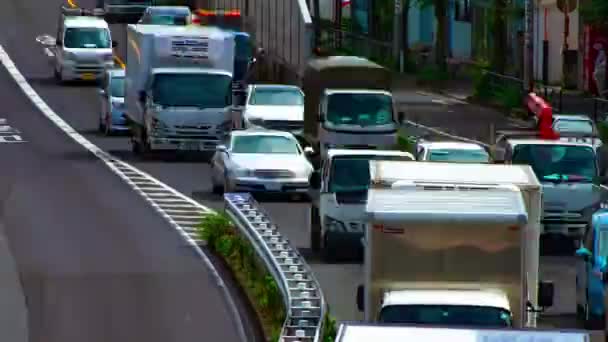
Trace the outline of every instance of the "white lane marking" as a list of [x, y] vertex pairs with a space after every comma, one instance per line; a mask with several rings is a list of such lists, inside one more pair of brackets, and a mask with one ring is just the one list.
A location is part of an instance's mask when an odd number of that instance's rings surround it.
[[7, 120], [3, 118], [0, 118], [0, 143], [23, 143], [27, 141], [22, 138], [20, 131], [14, 128], [9, 125]]
[[238, 309], [226, 285], [209, 258], [198, 245], [191, 234], [181, 227], [165, 208], [176, 205], [160, 204], [158, 199], [152, 199], [134, 180], [146, 179], [146, 185], [153, 184], [166, 190], [168, 197], [179, 198], [180, 207], [197, 210], [203, 213], [212, 213], [213, 211], [165, 184], [148, 174], [112, 156], [95, 145], [79, 133], [50, 108], [25, 79], [1, 44], [0, 46], [0, 61], [17, 84], [35, 106], [39, 109], [41, 113], [62, 130], [72, 139], [103, 161], [109, 168], [129, 185], [132, 189], [138, 193], [183, 237], [190, 247], [194, 249], [204, 262], [214, 278], [231, 312], [240, 337], [243, 342], [248, 340]]
[[445, 105], [449, 104], [443, 100], [437, 99], [432, 99], [431, 101], [432, 103], [436, 103], [444, 105]]

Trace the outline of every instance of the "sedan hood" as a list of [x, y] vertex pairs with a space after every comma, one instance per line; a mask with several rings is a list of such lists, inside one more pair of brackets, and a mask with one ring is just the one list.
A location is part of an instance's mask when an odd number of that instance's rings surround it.
[[264, 120], [298, 121], [304, 121], [304, 106], [249, 106], [246, 108], [245, 115], [249, 118], [258, 118]]
[[234, 163], [240, 167], [252, 170], [257, 170], [261, 169], [268, 170], [288, 170], [296, 172], [312, 171], [312, 167], [303, 155], [285, 154], [263, 154], [251, 153], [241, 154], [235, 153], [237, 154], [232, 154], [231, 158]]
[[560, 183], [556, 184], [550, 183], [543, 183], [544, 203], [545, 210], [556, 210], [581, 211], [585, 209], [608, 199], [608, 192], [601, 187], [590, 183]]

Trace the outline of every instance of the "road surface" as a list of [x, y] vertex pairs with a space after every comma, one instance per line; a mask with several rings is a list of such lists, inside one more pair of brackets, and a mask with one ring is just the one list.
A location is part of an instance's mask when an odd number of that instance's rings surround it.
[[[0, 93], [3, 99], [0, 114], [0, 154], [2, 158], [0, 169], [0, 227], [5, 234], [16, 265], [25, 300], [30, 341], [38, 342], [177, 341], [239, 341], [237, 325], [211, 273], [175, 231], [137, 194], [101, 162], [57, 128], [36, 109], [10, 76], [4, 67], [0, 67]], [[60, 1], [7, 0], [0, 3], [0, 42], [25, 76], [54, 110], [69, 119], [79, 129], [87, 129], [85, 123], [95, 115], [94, 89], [77, 86], [59, 87], [52, 82], [51, 73], [41, 49], [34, 40], [39, 32], [55, 32]], [[15, 310], [16, 317], [22, 309], [16, 296], [16, 301], [3, 306], [3, 311]], [[19, 341], [3, 334], [6, 340]]]
[[[62, 117], [97, 145], [156, 177], [209, 207], [220, 210], [224, 207], [220, 197], [212, 194], [208, 165], [200, 160], [189, 158], [177, 158], [167, 154], [160, 154], [151, 160], [142, 161], [132, 155], [127, 137], [102, 137], [96, 131], [99, 106], [94, 89], [68, 86], [58, 86], [50, 79], [51, 71], [43, 66], [44, 55], [39, 47], [40, 53], [35, 53], [29, 49], [20, 56], [36, 60], [31, 67], [33, 85], [53, 107], [61, 113]], [[273, 202], [267, 201], [262, 205], [291, 241], [306, 255], [321, 284], [333, 314], [340, 320], [349, 320], [362, 318], [355, 308], [355, 290], [362, 277], [361, 265], [355, 264], [323, 264], [308, 252], [307, 229], [309, 203], [287, 203], [284, 198]], [[407, 110], [407, 118], [435, 127], [441, 127], [451, 132], [485, 140], [489, 137], [488, 128], [492, 122], [498, 129], [512, 127], [513, 123], [496, 113], [480, 107], [467, 105], [438, 95], [421, 93], [414, 90], [402, 90], [399, 95], [401, 107]], [[574, 260], [570, 257], [542, 257], [541, 268], [544, 278], [548, 277], [556, 282], [557, 290], [556, 306], [548, 313], [544, 325], [560, 327], [577, 327], [574, 317]], [[126, 31], [123, 25], [112, 25], [113, 38], [119, 43], [117, 54], [125, 62]], [[33, 42], [35, 36], [42, 34], [54, 34], [54, 15], [42, 25], [36, 25], [34, 32], [28, 33], [31, 37], [27, 44]], [[80, 0], [83, 7], [92, 5], [92, 1]]]

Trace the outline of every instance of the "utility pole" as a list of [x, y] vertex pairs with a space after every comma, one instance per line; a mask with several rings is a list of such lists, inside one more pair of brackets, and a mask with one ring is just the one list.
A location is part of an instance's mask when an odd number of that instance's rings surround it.
[[531, 92], [534, 88], [534, 0], [525, 0], [525, 32], [524, 39], [525, 43], [524, 52], [524, 86]]
[[393, 60], [397, 63], [393, 67], [399, 65], [399, 71], [402, 72], [401, 65], [401, 57], [403, 37], [402, 34], [402, 4], [401, 0], [394, 0], [393, 33]]

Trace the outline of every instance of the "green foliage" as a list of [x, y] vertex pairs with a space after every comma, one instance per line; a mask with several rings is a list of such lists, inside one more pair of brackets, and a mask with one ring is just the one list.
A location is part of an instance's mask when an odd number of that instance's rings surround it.
[[255, 252], [249, 241], [238, 233], [227, 215], [223, 214], [211, 214], [204, 216], [197, 230], [199, 237], [207, 242], [208, 247], [215, 253], [223, 258], [247, 294], [250, 301], [253, 305], [262, 323], [266, 336], [272, 337], [274, 341], [278, 340], [285, 317], [282, 298], [278, 285], [264, 267], [256, 258]]
[[425, 82], [435, 82], [444, 81], [449, 79], [449, 74], [445, 71], [441, 70], [438, 66], [431, 64], [432, 65], [427, 65], [423, 67], [417, 73], [417, 80]]
[[494, 104], [509, 110], [522, 106], [522, 94], [520, 86], [517, 84], [502, 82], [497, 81], [495, 76], [487, 72], [488, 63], [485, 60], [477, 64], [472, 72], [474, 87], [474, 92], [473, 97], [480, 101]]
[[408, 152], [413, 154], [415, 153], [416, 143], [416, 139], [413, 137], [409, 136], [405, 136], [401, 134], [399, 134], [397, 140], [398, 149], [401, 151]]
[[325, 316], [323, 325], [324, 327], [322, 342], [332, 342], [335, 340], [337, 333], [337, 324], [335, 318], [331, 316], [329, 310], [328, 311]]
[[605, 27], [608, 26], [608, 1], [604, 0], [588, 0], [581, 5], [581, 13], [583, 17], [586, 22]]
[[608, 144], [608, 124], [607, 124], [603, 121], [597, 123], [597, 127], [600, 138], [604, 144]]

